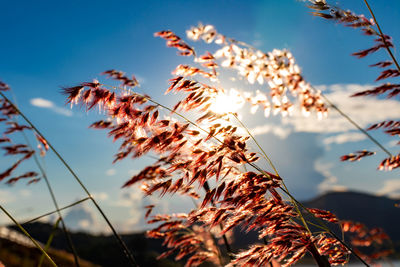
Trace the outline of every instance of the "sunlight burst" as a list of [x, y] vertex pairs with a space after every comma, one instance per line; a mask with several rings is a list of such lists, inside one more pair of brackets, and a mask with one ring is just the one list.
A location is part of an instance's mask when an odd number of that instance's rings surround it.
[[219, 114], [236, 112], [241, 108], [242, 108], [245, 102], [245, 101], [238, 91], [232, 88], [228, 92], [222, 93], [218, 93], [213, 100], [213, 102], [209, 108], [212, 111]]

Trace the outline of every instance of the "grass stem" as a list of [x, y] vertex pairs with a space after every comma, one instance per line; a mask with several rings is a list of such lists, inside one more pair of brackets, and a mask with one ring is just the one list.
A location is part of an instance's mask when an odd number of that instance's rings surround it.
[[328, 104], [334, 109], [343, 117], [347, 120], [354, 126], [362, 133], [365, 135], [383, 151], [390, 157], [392, 157], [392, 156], [391, 152], [386, 149], [382, 144], [373, 137], [364, 129], [349, 116], [345, 113], [338, 107], [329, 100], [325, 95], [321, 93], [321, 95]]
[[[57, 214], [58, 212], [59, 219], [68, 244], [74, 257], [74, 262], [76, 267], [80, 267], [79, 261], [79, 257], [76, 249], [74, 245], [70, 234], [66, 227], [63, 217], [60, 211], [58, 203], [53, 189], [51, 185], [46, 172], [39, 160], [36, 153], [34, 153], [33, 156], [34, 160], [36, 164], [39, 169], [42, 176], [45, 181], [46, 185], [51, 197], [53, 203], [56, 209]], [[22, 134], [24, 138], [27, 145], [33, 150], [29, 140], [24, 131], [22, 131]]]
[[45, 256], [50, 262], [53, 266], [57, 267], [57, 265], [46, 252], [34, 238], [23, 228], [21, 224], [19, 224], [16, 220], [4, 207], [0, 205], [0, 208], [13, 222], [23, 233], [25, 235], [30, 239], [33, 243]]
[[[49, 249], [54, 238], [55, 233], [58, 228], [58, 226], [61, 220], [61, 218], [59, 217], [54, 225], [51, 233], [45, 245], [44, 251], [48, 251], [48, 248]], [[39, 261], [38, 267], [41, 267], [45, 258], [45, 256], [43, 253]]]
[[127, 258], [132, 266], [138, 266], [138, 265], [133, 255], [128, 248], [125, 243], [117, 232], [112, 224], [101, 208], [81, 180], [64, 159], [49, 141], [24, 114], [21, 110], [16, 107], [13, 102], [6, 97], [1, 91], [0, 96], [4, 98], [20, 115], [32, 128], [36, 133], [46, 140], [50, 149], [54, 152], [57, 157], [67, 169], [75, 179], [94, 204], [96, 208], [102, 216], [111, 230], [114, 236], [122, 248]]
[[85, 198], [80, 200], [66, 206], [62, 207], [57, 210], [50, 212], [44, 214], [29, 220], [23, 223], [26, 224], [31, 223], [40, 219], [46, 217], [55, 213], [58, 213], [58, 211], [61, 211], [69, 208], [79, 204], [90, 199], [91, 198], [87, 197]]
[[378, 29], [379, 33], [379, 35], [384, 43], [386, 49], [393, 61], [399, 71], [400, 71], [400, 66], [392, 52], [386, 40], [385, 35], [384, 35], [372, 9], [371, 8], [367, 0], [363, 0], [366, 5], [369, 11], [372, 16], [375, 23]]

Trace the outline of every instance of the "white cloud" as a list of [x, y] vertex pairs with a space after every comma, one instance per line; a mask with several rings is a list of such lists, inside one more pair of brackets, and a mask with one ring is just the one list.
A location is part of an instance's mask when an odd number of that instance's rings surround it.
[[384, 195], [395, 198], [400, 198], [400, 180], [398, 179], [393, 179], [389, 180], [385, 180], [382, 188], [378, 190], [377, 194], [380, 195]]
[[264, 134], [271, 133], [282, 139], [286, 139], [291, 132], [291, 129], [287, 127], [283, 127], [279, 125], [270, 124], [266, 124], [264, 125], [258, 126], [252, 129], [250, 129], [250, 132], [255, 136]]
[[334, 191], [343, 192], [349, 190], [346, 186], [338, 184], [338, 180], [336, 176], [333, 175], [330, 171], [333, 167], [333, 163], [323, 163], [322, 161], [318, 160], [314, 162], [314, 169], [318, 172], [322, 174], [325, 178], [318, 186], [318, 190], [321, 192], [325, 192]]
[[123, 222], [118, 222], [118, 226], [121, 231], [126, 231], [130, 232], [133, 230], [138, 228], [138, 224], [143, 216], [143, 194], [139, 187], [140, 186], [132, 186], [129, 188], [124, 190], [120, 193], [118, 201], [113, 204], [119, 207], [123, 207], [128, 209], [128, 213]]
[[329, 145], [334, 143], [337, 144], [341, 144], [349, 142], [355, 142], [360, 141], [366, 139], [366, 137], [364, 134], [357, 132], [347, 132], [349, 133], [345, 133], [332, 136], [326, 138], [322, 141], [325, 145]]
[[150, 204], [157, 205], [153, 213], [170, 213], [169, 204], [173, 197], [168, 201], [161, 199], [156, 196], [151, 195], [144, 198], [144, 194], [141, 190], [139, 185], [133, 185], [132, 187], [126, 188], [121, 191], [119, 195], [118, 200], [111, 204], [115, 206], [124, 208], [127, 210], [126, 215], [123, 221], [116, 221], [119, 231], [131, 232], [137, 230], [144, 228], [140, 223], [144, 224], [144, 206]]
[[387, 145], [389, 147], [396, 148], [400, 148], [399, 144], [400, 144], [399, 140], [394, 140], [390, 141]]
[[125, 207], [131, 207], [135, 206], [139, 207], [138, 203], [142, 204], [141, 203], [143, 198], [143, 194], [139, 187], [137, 186], [132, 186], [128, 189], [125, 189], [121, 192], [118, 200], [115, 204], [116, 206]]
[[84, 220], [80, 220], [78, 223], [78, 224], [80, 227], [85, 229], [90, 227], [91, 225], [90, 221], [86, 219], [82, 219]]
[[40, 98], [34, 98], [30, 100], [31, 105], [35, 106], [36, 107], [49, 109], [59, 114], [66, 116], [72, 116], [72, 114], [73, 114], [71, 110], [55, 105], [52, 101], [46, 99]]
[[112, 176], [116, 174], [116, 169], [112, 168], [110, 170], [109, 168], [106, 172], [107, 177], [108, 176]]
[[34, 98], [30, 100], [30, 103], [34, 106], [42, 108], [52, 108], [54, 107], [54, 103], [48, 100], [41, 98]]
[[32, 193], [31, 191], [26, 189], [23, 189], [19, 191], [19, 194], [23, 197], [29, 197], [33, 194]]
[[89, 205], [85, 202], [78, 206], [75, 206], [69, 209], [64, 216], [64, 220], [66, 224], [70, 229], [74, 231], [78, 231], [83, 229], [90, 232], [95, 233], [103, 233], [105, 234], [110, 232], [109, 228], [104, 226], [103, 221], [98, 213], [94, 207]]
[[[321, 86], [317, 87], [324, 90], [322, 91], [328, 99], [356, 122], [363, 127], [367, 126], [374, 123], [389, 119], [396, 119], [398, 116], [394, 110], [400, 110], [400, 102], [395, 100], [389, 99], [384, 100], [371, 97], [350, 97], [353, 93], [364, 90], [373, 88], [373, 85], [345, 84], [333, 84], [335, 85]], [[317, 121], [316, 119], [302, 116], [300, 112], [295, 112], [294, 116], [283, 118], [282, 121], [284, 125], [292, 125], [295, 131], [321, 133], [336, 133], [349, 131], [354, 129], [354, 126], [336, 111], [331, 108], [328, 117], [328, 118]]]
[[107, 193], [103, 192], [94, 192], [96, 193], [92, 193], [93, 197], [97, 200], [104, 201], [102, 200], [107, 200], [109, 197]]
[[52, 108], [53, 111], [59, 114], [69, 117], [73, 115], [72, 111], [68, 109], [62, 107], [58, 107], [56, 106]]
[[4, 190], [1, 190], [0, 188], [0, 203], [3, 204], [14, 202], [16, 199], [15, 195], [8, 191]]

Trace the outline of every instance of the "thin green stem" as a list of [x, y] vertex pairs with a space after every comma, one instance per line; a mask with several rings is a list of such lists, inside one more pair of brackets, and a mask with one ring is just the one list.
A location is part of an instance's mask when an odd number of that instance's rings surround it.
[[[180, 117], [192, 125], [196, 127], [206, 133], [209, 134], [209, 132], [201, 127], [196, 123], [193, 122], [184, 116], [177, 112], [171, 109], [164, 105], [163, 105], [156, 101], [148, 97], [144, 96], [140, 94], [135, 93], [133, 93], [145, 98], [149, 101], [164, 108], [172, 113], [173, 113]], [[310, 234], [311, 234], [311, 232], [307, 225], [307, 224], [299, 208], [296, 203], [297, 201], [291, 203], [295, 204], [294, 205], [305, 227]], [[262, 173], [267, 177], [271, 177], [268, 174], [257, 166], [253, 164], [248, 162], [248, 164], [255, 168]], [[269, 161], [276, 172], [278, 176], [280, 176], [279, 175], [271, 160], [269, 160]], [[213, 135], [212, 138], [216, 139], [220, 143], [224, 144], [224, 142], [223, 142]], [[263, 151], [260, 145], [259, 145], [257, 141], [256, 143], [262, 151]], [[282, 183], [286, 189], [286, 185], [285, 185], [282, 180]], [[266, 158], [269, 158], [266, 154], [264, 151]], [[245, 126], [244, 129], [248, 130]], [[292, 200], [291, 194], [290, 196], [291, 200]], [[252, 136], [250, 132], [248, 133]], [[255, 140], [254, 136], [252, 138]], [[288, 192], [288, 190], [284, 191]]]
[[96, 201], [91, 195], [89, 191], [86, 187], [81, 180], [64, 159], [53, 146], [49, 141], [23, 113], [15, 106], [13, 102], [8, 99], [1, 91], [0, 96], [2, 96], [20, 115], [32, 128], [39, 135], [46, 140], [50, 149], [54, 152], [57, 157], [67, 169], [75, 179], [84, 191], [89, 197], [112, 231], [114, 236], [122, 248], [131, 265], [134, 266], [138, 266], [135, 259], [133, 255], [128, 248], [125, 243], [117, 232], [112, 224], [101, 208]]
[[[330, 234], [342, 244], [363, 263], [367, 266], [369, 266], [359, 255], [333, 232], [332, 232], [326, 224], [312, 213], [300, 202], [291, 195], [288, 190], [281, 186], [278, 187], [292, 200], [296, 202], [296, 204], [303, 208], [306, 212], [316, 219], [321, 226], [321, 227], [325, 227], [327, 232]], [[252, 163], [247, 163], [251, 166], [259, 171], [259, 172], [267, 177], [271, 178], [271, 176], [256, 165]]]
[[[48, 251], [48, 248], [49, 249], [52, 242], [54, 238], [55, 233], [58, 228], [58, 226], [61, 220], [61, 218], [59, 217], [54, 225], [51, 233], [45, 245], [44, 251]], [[43, 253], [39, 261], [38, 267], [41, 267], [43, 263], [45, 256]]]
[[79, 261], [79, 257], [76, 249], [74, 245], [70, 234], [66, 227], [64, 219], [61, 213], [57, 202], [55, 196], [48, 179], [46, 173], [43, 177], [45, 181], [52, 198], [53, 201], [57, 212], [61, 222], [61, 226], [65, 235], [66, 239], [74, 257], [74, 262], [77, 267], [79, 267], [80, 266]]
[[373, 11], [370, 6], [367, 0], [363, 0], [366, 5], [369, 11], [372, 16], [375, 23], [378, 29], [380, 37], [381, 37], [384, 43], [385, 47], [393, 61], [399, 71], [400, 71], [400, 66], [392, 52], [386, 40], [385, 36], [382, 31], [380, 26], [375, 16]]
[[[264, 157], [272, 168], [277, 176], [280, 177], [280, 176], [275, 166], [272, 162], [272, 161], [267, 154], [263, 149], [256, 139], [251, 133], [250, 131], [238, 117], [233, 113], [231, 113], [239, 123], [242, 127], [249, 135], [256, 144], [264, 156]], [[297, 205], [292, 199], [291, 201], [297, 212], [304, 226], [311, 235], [311, 232], [303, 215], [301, 211]], [[288, 191], [288, 189], [285, 184], [283, 180], [282, 179], [282, 184], [287, 191]]]
[[[112, 88], [116, 90], [121, 90], [138, 96], [143, 98], [152, 103], [163, 108], [176, 115], [187, 122], [188, 123], [204, 132], [204, 133], [209, 134], [209, 132], [197, 124], [178, 112], [164, 105], [157, 101], [152, 99], [152, 98], [136, 92], [133, 92], [129, 90], [122, 88], [114, 86], [102, 84], [103, 85]], [[223, 143], [223, 142], [213, 135], [214, 136], [210, 136], [218, 141], [218, 142]]]
[[31, 223], [38, 220], [58, 212], [69, 208], [79, 204], [90, 199], [90, 197], [86, 197], [86, 198], [80, 200], [66, 206], [62, 207], [57, 210], [50, 212], [44, 214], [29, 220], [23, 223], [26, 224]]
[[320, 233], [322, 233], [328, 231], [328, 229], [320, 225], [314, 223], [307, 220], [307, 222], [308, 224], [318, 228], [322, 230], [325, 230]]
[[[225, 247], [227, 251], [228, 257], [233, 260], [233, 256], [232, 255], [234, 254], [232, 249], [225, 234], [222, 235], [222, 236]], [[203, 185], [203, 188], [207, 194], [210, 190], [210, 187], [208, 181], [205, 181]], [[216, 205], [212, 198], [211, 200], [211, 203], [213, 207], [216, 207]], [[168, 161], [163, 159], [162, 161], [166, 162], [166, 163], [170, 164], [173, 162]], [[222, 224], [219, 224], [220, 229], [222, 232], [223, 228]], [[197, 203], [191, 198], [195, 206], [197, 207]], [[160, 160], [161, 159], [151, 156], [149, 156], [149, 157]], [[212, 233], [210, 234], [214, 237]]]
[[[154, 100], [150, 98], [135, 92], [130, 92], [132, 93], [142, 97], [155, 104], [166, 109], [167, 110], [183, 119], [190, 124], [194, 126], [207, 134], [211, 134], [209, 132], [201, 127], [196, 123], [187, 118], [183, 115]], [[338, 237], [331, 231], [329, 229], [329, 233], [336, 239], [340, 242], [354, 254], [361, 261], [368, 266], [370, 266], [364, 262], [358, 254], [355, 252]], [[283, 187], [282, 189], [281, 185], [279, 188], [286, 194], [294, 201], [295, 201], [297, 205], [301, 204], [300, 206], [303, 207], [310, 214], [319, 221], [319, 219], [313, 214], [308, 211], [305, 207], [290, 194], [288, 190], [287, 190]], [[256, 165], [250, 162], [246, 162], [248, 164], [267, 177], [271, 178], [271, 176]], [[223, 144], [226, 144], [215, 136], [213, 135], [210, 137], [213, 138], [219, 142]], [[327, 226], [322, 221], [322, 225]], [[114, 88], [116, 87], [110, 86]]]
[[250, 131], [244, 124], [237, 116], [237, 115], [233, 113], [229, 113], [232, 114], [242, 127], [248, 134], [252, 139], [260, 150], [265, 159], [267, 160], [269, 164], [272, 168], [277, 176], [279, 176], [279, 174], [277, 170], [272, 162], [272, 161], [267, 154], [263, 149], [256, 139], [252, 134]]
[[50, 262], [53, 266], [57, 267], [57, 265], [46, 252], [34, 238], [23, 228], [21, 224], [19, 224], [16, 220], [4, 207], [0, 205], [0, 208], [13, 222], [23, 233], [24, 234], [31, 240], [34, 244], [45, 256]]
[[321, 95], [327, 103], [354, 126], [361, 132], [365, 135], [374, 143], [383, 151], [390, 157], [392, 157], [393, 156], [390, 151], [389, 151], [378, 141], [373, 137], [364, 129], [346, 114], [339, 108], [328, 99], [325, 95], [321, 93]]
[[[60, 211], [59, 206], [57, 201], [53, 190], [46, 173], [38, 158], [36, 153], [34, 153], [33, 156], [34, 160], [40, 171], [43, 178], [44, 178], [46, 185], [51, 197], [53, 203], [55, 207], [59, 217], [61, 221], [61, 225], [69, 246], [74, 257], [74, 262], [76, 266], [76, 267], [80, 267], [78, 254], [71, 237], [69, 232], [66, 227], [63, 217]], [[27, 145], [33, 150], [30, 142], [24, 131], [22, 131], [22, 134], [24, 138]]]
[[323, 227], [325, 227], [327, 232], [331, 235], [337, 240], [344, 246], [361, 261], [361, 262], [367, 266], [369, 266], [355, 251], [342, 240], [331, 230], [329, 228], [321, 219], [317, 217], [312, 213], [300, 202], [294, 198], [295, 197], [291, 195], [290, 192], [286, 191], [284, 188], [280, 187], [281, 190], [291, 198], [303, 209], [314, 218], [316, 219], [319, 224]]

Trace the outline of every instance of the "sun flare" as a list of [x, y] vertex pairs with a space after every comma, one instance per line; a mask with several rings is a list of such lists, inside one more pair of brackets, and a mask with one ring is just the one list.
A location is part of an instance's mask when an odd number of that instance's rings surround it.
[[222, 93], [218, 93], [213, 100], [212, 104], [209, 108], [211, 111], [219, 114], [236, 112], [241, 108], [243, 107], [245, 101], [238, 91], [234, 89], [230, 89], [229, 92]]

